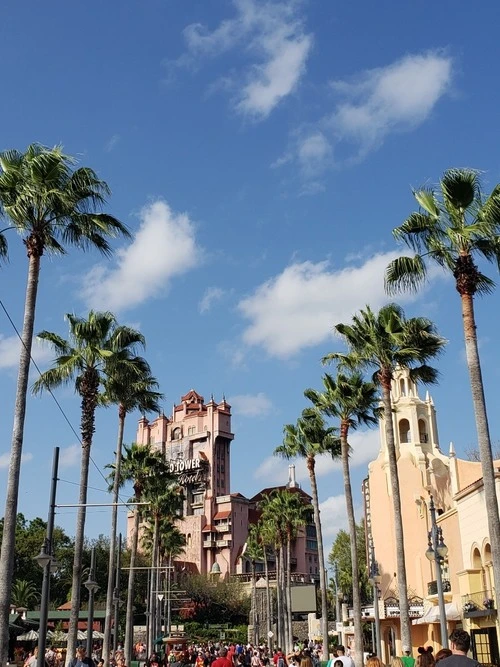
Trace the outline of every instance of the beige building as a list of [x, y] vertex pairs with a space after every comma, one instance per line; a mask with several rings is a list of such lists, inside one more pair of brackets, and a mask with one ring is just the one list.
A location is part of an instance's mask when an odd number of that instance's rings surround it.
[[[394, 410], [393, 417], [402, 509], [408, 591], [412, 620], [412, 643], [414, 652], [419, 645], [434, 645], [435, 652], [440, 646], [440, 633], [435, 564], [427, 559], [428, 535], [431, 528], [429, 501], [432, 494], [437, 512], [437, 522], [449, 552], [441, 566], [448, 630], [460, 625], [472, 632], [474, 652], [482, 662], [494, 662], [498, 657], [498, 638], [497, 613], [493, 606], [491, 554], [479, 463], [458, 459], [451, 444], [447, 455], [440, 450], [435, 406], [429, 392], [423, 400], [407, 371], [401, 370], [396, 375], [392, 388]], [[377, 459], [369, 465], [369, 475], [364, 484], [365, 509], [368, 542], [374, 549], [367, 554], [378, 563], [381, 576], [379, 599], [383, 661], [389, 663], [393, 655], [402, 655], [399, 616], [399, 598], [396, 561], [396, 545], [392, 515], [392, 495], [383, 418], [380, 423], [381, 445]], [[500, 471], [496, 494], [500, 496]]]

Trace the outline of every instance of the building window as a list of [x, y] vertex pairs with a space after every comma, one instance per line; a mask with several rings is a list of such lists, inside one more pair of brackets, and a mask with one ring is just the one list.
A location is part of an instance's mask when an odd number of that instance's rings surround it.
[[204, 510], [203, 507], [199, 507], [201, 508], [195, 508], [193, 511], [193, 515], [195, 516], [199, 516], [204, 514]]

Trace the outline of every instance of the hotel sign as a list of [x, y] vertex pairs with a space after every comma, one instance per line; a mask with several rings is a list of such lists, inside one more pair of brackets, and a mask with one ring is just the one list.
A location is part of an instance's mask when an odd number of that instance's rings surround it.
[[183, 486], [187, 486], [206, 482], [206, 476], [207, 462], [199, 458], [195, 458], [191, 459], [171, 459], [169, 463], [169, 472], [178, 476], [179, 483]]

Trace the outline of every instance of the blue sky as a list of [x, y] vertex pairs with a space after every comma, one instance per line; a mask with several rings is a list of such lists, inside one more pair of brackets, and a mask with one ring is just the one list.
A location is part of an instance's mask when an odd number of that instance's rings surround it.
[[[96, 170], [113, 188], [108, 210], [131, 227], [133, 241], [117, 244], [113, 260], [73, 251], [64, 259], [43, 258], [36, 328], [67, 333], [64, 312], [87, 313], [89, 308], [112, 309], [121, 321], [141, 328], [148, 342], [146, 355], [166, 397], [165, 413], [192, 387], [205, 396], [226, 397], [233, 406], [232, 488], [250, 496], [265, 486], [286, 482], [287, 464], [268, 459], [281, 438], [283, 424], [295, 421], [305, 404], [304, 387], [321, 387], [321, 356], [339, 346], [330, 329], [369, 302], [375, 309], [387, 301], [383, 291], [383, 269], [397, 250], [390, 233], [415, 208], [410, 187], [435, 182], [448, 166], [471, 166], [482, 170], [487, 191], [500, 181], [498, 114], [498, 2], [484, 0], [478, 13], [447, 0], [438, 3], [352, 2], [232, 0], [95, 2], [9, 2], [2, 3], [0, 29], [3, 56], [0, 148], [24, 148], [33, 140], [48, 145], [63, 143], [65, 150]], [[433, 388], [443, 449], [453, 440], [459, 454], [476, 439], [463, 348], [459, 301], [451, 280], [435, 275], [424, 293], [401, 300], [408, 313], [433, 318], [450, 344], [440, 361], [441, 383]], [[59, 503], [76, 503], [79, 453], [75, 437], [49, 397], [29, 398], [19, 510], [29, 516], [46, 515], [52, 450], [57, 444], [63, 451]], [[0, 317], [0, 502], [2, 507], [11, 431], [18, 345], [3, 313]], [[500, 438], [500, 422], [497, 411], [499, 372], [494, 334], [499, 322], [497, 293], [476, 305], [493, 440]], [[21, 325], [27, 262], [20, 240], [10, 231], [10, 263], [0, 268], [0, 295], [17, 325]], [[342, 482], [339, 468], [326, 461], [319, 463], [319, 484], [328, 542], [345, 522]], [[113, 458], [117, 414], [110, 410], [98, 413], [90, 485], [100, 490], [105, 486], [99, 472]], [[374, 432], [354, 437], [353, 474], [356, 489], [378, 449], [378, 434]], [[109, 510], [88, 511], [88, 535], [109, 531]], [[79, 400], [68, 390], [56, 393], [76, 430], [79, 424]], [[75, 510], [61, 510], [57, 521], [73, 534]], [[126, 441], [134, 440], [136, 414], [127, 421]], [[48, 361], [47, 349], [35, 351], [43, 367]], [[105, 494], [92, 490], [89, 501], [104, 501]]]

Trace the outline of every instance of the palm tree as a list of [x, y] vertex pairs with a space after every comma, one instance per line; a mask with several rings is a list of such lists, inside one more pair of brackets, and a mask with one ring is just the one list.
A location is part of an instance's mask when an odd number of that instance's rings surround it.
[[165, 628], [166, 635], [170, 635], [171, 619], [172, 576], [173, 570], [173, 563], [184, 551], [186, 544], [186, 537], [175, 525], [171, 524], [168, 530], [162, 531], [161, 540], [163, 552], [167, 560], [167, 613]]
[[[134, 494], [133, 502], [143, 502], [145, 490], [149, 478], [153, 475], [164, 477], [169, 473], [161, 453], [152, 449], [151, 445], [139, 445], [134, 442], [131, 446], [124, 445], [125, 454], [121, 457], [120, 474], [120, 487], [128, 481], [133, 482]], [[140, 522], [142, 514], [138, 506], [134, 513], [134, 523], [130, 547], [130, 565], [127, 592], [125, 636], [124, 648], [126, 665], [130, 665], [132, 658], [133, 636], [133, 605], [134, 597], [135, 565], [137, 557]]]
[[388, 266], [386, 274], [386, 289], [392, 293], [402, 290], [416, 290], [426, 281], [429, 263], [434, 263], [453, 275], [461, 303], [466, 353], [482, 469], [486, 508], [492, 551], [493, 568], [497, 605], [500, 604], [500, 524], [498, 502], [496, 495], [493, 457], [477, 338], [477, 331], [474, 309], [474, 296], [492, 292], [495, 283], [478, 269], [477, 260], [493, 262], [500, 268], [500, 184], [495, 187], [489, 196], [483, 197], [480, 187], [479, 173], [471, 169], [449, 169], [442, 176], [438, 193], [433, 189], [423, 188], [413, 193], [420, 207], [419, 211], [411, 214], [400, 227], [393, 230], [395, 238], [403, 242], [414, 252], [414, 256], [397, 258]]
[[324, 414], [339, 420], [340, 424], [340, 439], [344, 486], [350, 538], [350, 544], [352, 567], [355, 652], [356, 667], [362, 667], [363, 661], [363, 637], [361, 617], [361, 606], [360, 589], [358, 584], [360, 577], [357, 554], [357, 534], [350, 475], [348, 434], [350, 429], [356, 429], [362, 425], [373, 425], [377, 423], [376, 413], [379, 401], [377, 394], [377, 386], [372, 382], [365, 382], [361, 373], [355, 371], [348, 374], [338, 372], [336, 379], [326, 373], [323, 378], [324, 391], [320, 392], [310, 388], [304, 392], [306, 397], [310, 399], [316, 408]]
[[256, 599], [256, 562], [264, 559], [265, 557], [260, 535], [260, 524], [251, 524], [246, 543], [245, 556], [250, 560], [252, 572], [251, 587], [251, 623], [253, 630], [252, 645], [258, 646], [257, 608]]
[[316, 456], [329, 452], [334, 457], [339, 455], [339, 446], [334, 429], [325, 427], [324, 421], [317, 412], [306, 409], [295, 425], [285, 425], [283, 443], [275, 449], [275, 454], [291, 460], [297, 457], [305, 458], [310, 480], [314, 518], [318, 544], [318, 555], [321, 593], [322, 601], [322, 612], [323, 660], [328, 660], [328, 617], [327, 594], [327, 582], [324, 561], [324, 551], [318, 493], [315, 470]]
[[418, 317], [406, 319], [402, 308], [395, 304], [388, 304], [375, 314], [368, 306], [353, 317], [352, 324], [339, 324], [334, 328], [343, 338], [348, 348], [348, 353], [332, 353], [323, 358], [323, 363], [338, 361], [341, 367], [363, 370], [370, 369], [374, 371], [373, 380], [381, 390], [394, 516], [396, 548], [396, 558], [400, 608], [401, 638], [402, 644], [411, 646], [411, 628], [410, 624], [405, 561], [403, 525], [402, 521], [400, 493], [392, 414], [391, 387], [394, 372], [397, 367], [408, 368], [413, 379], [429, 383], [437, 381], [437, 371], [425, 363], [439, 354], [446, 342], [443, 338], [438, 335], [432, 322], [425, 318]]
[[266, 631], [268, 638], [268, 645], [270, 649], [272, 646], [272, 638], [269, 634], [271, 631], [272, 617], [271, 600], [269, 580], [269, 568], [268, 563], [269, 549], [274, 547], [274, 530], [271, 522], [264, 520], [262, 516], [259, 521], [259, 534], [263, 551], [264, 573], [266, 584]]
[[[60, 146], [50, 149], [37, 144], [31, 144], [23, 154], [13, 149], [0, 154], [0, 213], [7, 219], [9, 227], [18, 231], [26, 248], [28, 259], [28, 269], [19, 366], [15, 402], [15, 409], [5, 507], [3, 540], [0, 555], [0, 663], [8, 661], [8, 619], [15, 550], [15, 525], [17, 510], [29, 371], [42, 254], [64, 254], [66, 246], [75, 246], [84, 250], [95, 248], [107, 256], [111, 253], [108, 238], [129, 235], [126, 227], [111, 215], [99, 212], [110, 193], [108, 185], [97, 177], [94, 171], [85, 167], [73, 169], [74, 160], [63, 153]], [[7, 254], [6, 236], [0, 233], [0, 259]]]
[[125, 421], [127, 414], [138, 408], [143, 413], [147, 412], [160, 411], [159, 401], [164, 397], [157, 390], [159, 385], [156, 379], [152, 377], [149, 365], [141, 356], [131, 359], [133, 366], [121, 366], [119, 370], [122, 375], [113, 375], [106, 379], [104, 385], [103, 404], [118, 404], [118, 433], [116, 454], [113, 479], [113, 502], [110, 539], [106, 608], [106, 614], [103, 645], [103, 659], [106, 667], [108, 663], [111, 644], [111, 625], [113, 617], [113, 590], [114, 584], [113, 571], [115, 560], [119, 492], [120, 482], [120, 469]]
[[30, 610], [36, 602], [41, 598], [36, 585], [31, 581], [17, 579], [13, 582], [12, 589], [11, 604], [18, 608], [23, 607]]
[[145, 342], [141, 333], [131, 328], [118, 325], [112, 313], [91, 311], [86, 319], [67, 313], [66, 318], [69, 324], [69, 340], [64, 339], [56, 333], [44, 331], [39, 334], [39, 338], [50, 343], [57, 355], [53, 366], [42, 374], [34, 384], [34, 393], [38, 393], [74, 382], [75, 392], [81, 396], [81, 423], [80, 427], [82, 451], [81, 456], [80, 484], [74, 552], [72, 587], [72, 603], [69, 622], [67, 655], [72, 656], [76, 648], [78, 621], [80, 606], [81, 567], [86, 513], [87, 491], [91, 448], [95, 424], [95, 412], [99, 402], [99, 393], [105, 378], [118, 373], [120, 368], [129, 367], [134, 368], [133, 357], [134, 349], [139, 345], [143, 346]]

